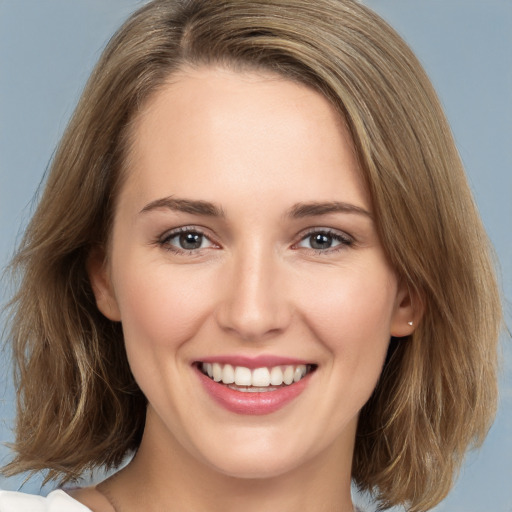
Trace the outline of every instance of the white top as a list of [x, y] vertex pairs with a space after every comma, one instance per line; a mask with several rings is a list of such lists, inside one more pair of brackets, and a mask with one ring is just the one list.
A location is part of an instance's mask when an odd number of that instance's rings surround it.
[[92, 512], [91, 510], [74, 499], [62, 490], [56, 490], [50, 493], [46, 498], [41, 496], [32, 495], [19, 492], [9, 491], [4, 491], [0, 490], [0, 512]]
[[[56, 490], [50, 493], [46, 498], [41, 496], [27, 494], [19, 492], [0, 490], [0, 512], [92, 512], [91, 510], [74, 499], [62, 490]], [[357, 506], [354, 512], [363, 512]]]

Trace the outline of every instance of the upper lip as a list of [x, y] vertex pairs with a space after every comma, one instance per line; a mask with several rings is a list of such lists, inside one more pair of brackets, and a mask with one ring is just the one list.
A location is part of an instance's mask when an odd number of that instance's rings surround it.
[[311, 361], [290, 357], [271, 355], [261, 355], [253, 357], [241, 355], [221, 355], [217, 356], [212, 356], [199, 359], [196, 362], [208, 363], [229, 364], [233, 366], [239, 366], [251, 369], [266, 367], [270, 367], [290, 365], [302, 365], [313, 364]]

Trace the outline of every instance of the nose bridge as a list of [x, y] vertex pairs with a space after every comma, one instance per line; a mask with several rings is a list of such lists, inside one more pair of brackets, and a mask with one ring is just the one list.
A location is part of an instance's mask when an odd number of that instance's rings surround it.
[[228, 274], [229, 282], [225, 283], [225, 291], [219, 313], [219, 322], [223, 328], [237, 333], [240, 338], [247, 340], [257, 340], [282, 331], [287, 327], [291, 317], [290, 305], [286, 296], [286, 289], [283, 285], [284, 276], [281, 262], [274, 250], [264, 244], [251, 243], [241, 248], [233, 254], [231, 270]]

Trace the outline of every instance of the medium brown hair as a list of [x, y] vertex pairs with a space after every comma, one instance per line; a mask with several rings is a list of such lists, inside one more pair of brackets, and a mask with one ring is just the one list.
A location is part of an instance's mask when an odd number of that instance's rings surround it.
[[501, 323], [501, 307], [491, 260], [489, 244], [479, 218], [445, 117], [425, 72], [407, 46], [389, 26], [368, 9], [353, 0], [154, 0], [136, 12], [110, 41], [88, 83], [56, 153], [44, 192], [11, 267], [20, 280], [17, 294], [11, 303], [11, 337], [14, 348], [18, 391], [15, 460], [4, 469], [6, 474], [47, 469], [48, 478], [75, 479], [86, 470], [97, 466], [114, 467], [138, 447], [144, 426], [146, 401], [131, 374], [124, 349], [121, 326], [106, 319], [97, 311], [85, 264], [92, 248], [107, 245], [117, 193], [122, 182], [123, 162], [130, 145], [130, 126], [148, 98], [184, 65], [223, 65], [238, 69], [262, 69], [308, 85], [327, 97], [348, 125], [371, 198], [380, 239], [391, 264], [424, 309], [422, 320], [412, 336], [392, 340], [384, 370], [376, 389], [360, 416], [353, 463], [353, 477], [360, 489], [372, 491], [382, 506], [405, 504], [413, 511], [429, 510], [446, 495], [468, 447], [481, 443], [492, 421], [496, 404], [496, 346]]

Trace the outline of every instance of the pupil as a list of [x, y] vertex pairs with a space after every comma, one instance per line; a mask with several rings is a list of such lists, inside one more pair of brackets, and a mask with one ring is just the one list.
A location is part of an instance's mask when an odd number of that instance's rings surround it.
[[332, 240], [330, 236], [324, 234], [318, 233], [320, 234], [316, 234], [311, 237], [311, 247], [315, 249], [325, 249], [331, 247], [332, 243]]
[[179, 238], [180, 246], [184, 249], [190, 250], [197, 249], [201, 247], [202, 239], [202, 235], [197, 233], [182, 233]]

